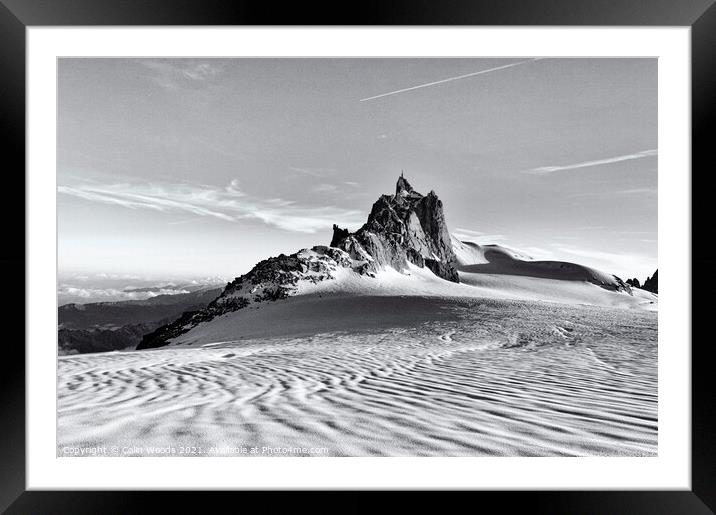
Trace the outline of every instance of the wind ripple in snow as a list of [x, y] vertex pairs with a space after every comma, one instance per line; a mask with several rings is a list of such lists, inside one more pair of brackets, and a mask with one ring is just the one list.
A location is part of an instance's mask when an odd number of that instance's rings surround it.
[[474, 456], [655, 455], [657, 451], [656, 313], [524, 303], [495, 304], [457, 300], [451, 307], [457, 319], [424, 322], [416, 327], [395, 327], [374, 331], [320, 334], [299, 338], [278, 338], [219, 343], [201, 348], [166, 348], [149, 351], [64, 356], [59, 358], [58, 451], [65, 446], [146, 446], [155, 445], [291, 447], [323, 447], [335, 456]]

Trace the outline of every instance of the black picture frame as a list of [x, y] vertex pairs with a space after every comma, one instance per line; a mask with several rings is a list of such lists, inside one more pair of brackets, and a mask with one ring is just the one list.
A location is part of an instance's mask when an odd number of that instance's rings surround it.
[[[691, 26], [692, 74], [692, 235], [707, 235], [710, 218], [707, 205], [696, 197], [708, 194], [707, 179], [713, 172], [714, 159], [709, 136], [716, 118], [716, 7], [713, 0], [543, 0], [364, 1], [359, 4], [288, 3], [279, 7], [270, 2], [211, 0], [0, 0], [0, 143], [7, 200], [0, 204], [4, 217], [5, 244], [0, 259], [4, 271], [6, 327], [15, 327], [15, 334], [6, 335], [0, 380], [0, 509], [12, 514], [51, 514], [141, 513], [159, 510], [177, 513], [204, 511], [234, 513], [253, 502], [266, 503], [266, 492], [144, 492], [26, 491], [25, 428], [25, 376], [24, 327], [18, 322], [25, 313], [24, 290], [26, 273], [25, 228], [18, 220], [25, 211], [25, 143], [25, 28], [33, 26], [138, 25], [406, 25]], [[470, 494], [470, 502], [499, 502], [502, 510], [520, 509], [533, 513], [585, 513], [704, 514], [716, 512], [716, 411], [712, 409], [715, 390], [709, 358], [711, 339], [692, 337], [692, 490], [688, 491], [582, 491], [469, 492], [451, 493], [450, 504], [457, 507]], [[342, 500], [333, 499], [337, 492], [322, 493], [320, 503], [346, 511], [371, 510], [376, 507], [373, 500], [348, 492]], [[692, 275], [709, 278], [716, 261], [708, 252], [708, 243], [692, 238]], [[692, 335], [696, 335], [707, 319], [714, 301], [698, 300], [699, 290], [692, 289]], [[290, 492], [279, 501], [292, 509], [306, 504], [305, 492]], [[413, 492], [410, 498], [421, 503], [426, 501], [424, 492]], [[271, 512], [281, 509], [275, 496], [270, 495]]]

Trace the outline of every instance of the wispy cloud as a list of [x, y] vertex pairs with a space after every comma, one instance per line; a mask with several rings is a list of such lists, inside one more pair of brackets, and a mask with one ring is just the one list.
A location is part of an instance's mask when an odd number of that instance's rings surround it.
[[461, 228], [456, 228], [452, 234], [460, 240], [463, 241], [468, 241], [488, 243], [507, 240], [506, 236], [499, 234], [493, 234]]
[[568, 195], [564, 195], [564, 198], [573, 199], [596, 198], [605, 198], [615, 196], [613, 195], [628, 196], [633, 195], [643, 197], [652, 197], [658, 193], [658, 189], [655, 187], [641, 187], [637, 188], [629, 188], [613, 190], [610, 188], [592, 189], [578, 193], [573, 193]]
[[190, 293], [189, 290], [172, 288], [141, 289], [140, 291], [127, 290], [125, 289], [107, 288], [103, 289], [83, 288], [62, 285], [58, 289], [58, 294], [61, 303], [71, 301], [78, 302], [78, 300], [83, 302], [88, 301], [94, 302], [108, 300], [112, 301], [123, 300], [143, 300], [162, 295], [172, 295]]
[[335, 170], [331, 168], [319, 167], [308, 167], [290, 166], [289, 170], [298, 174], [305, 175], [313, 177], [324, 177], [333, 173]]
[[86, 183], [58, 186], [59, 194], [69, 195], [89, 201], [119, 206], [129, 209], [145, 209], [165, 213], [188, 213], [202, 217], [210, 217], [229, 222], [235, 222], [241, 220], [258, 220], [267, 225], [294, 232], [312, 233], [332, 227], [333, 222], [343, 226], [355, 226], [362, 223], [364, 217], [360, 211], [331, 206], [309, 206], [278, 198], [261, 198], [250, 195], [241, 190], [238, 181], [234, 180], [224, 188], [202, 185], [184, 184], [110, 183]]
[[180, 59], [165, 60], [147, 59], [142, 59], [139, 61], [150, 73], [150, 78], [157, 84], [166, 89], [196, 88], [202, 86], [218, 77], [224, 71], [221, 66], [209, 61], [200, 61]]
[[532, 258], [536, 260], [549, 260], [553, 259], [553, 253], [541, 247], [533, 246], [526, 246], [524, 247], [518, 247], [522, 250], [527, 251]]
[[340, 190], [345, 191], [347, 190], [346, 186], [351, 189], [357, 188], [361, 185], [357, 182], [353, 181], [344, 181], [338, 184], [320, 183], [312, 186], [312, 191], [319, 193], [329, 193], [336, 192]]
[[624, 195], [649, 195], [657, 193], [657, 188], [653, 187], [646, 187], [642, 188], [637, 188], [625, 189], [616, 191], [617, 194]]
[[555, 245], [555, 251], [578, 257], [574, 261], [590, 266], [594, 267], [608, 273], [615, 273], [624, 278], [646, 273], [647, 271], [657, 269], [657, 260], [649, 256], [637, 254], [612, 252], [603, 250], [597, 250], [567, 246]]
[[143, 300], [160, 295], [172, 295], [192, 292], [225, 285], [228, 279], [217, 277], [196, 278], [180, 277], [169, 278], [163, 277], [143, 277], [132, 274], [70, 274], [59, 271], [58, 276], [59, 281], [57, 292], [60, 305], [71, 302], [78, 303], [105, 301]]
[[601, 225], [588, 225], [586, 226], [580, 226], [574, 227], [574, 230], [581, 231], [599, 231], [609, 229], [607, 226]]
[[479, 71], [448, 78], [401, 89], [361, 99], [358, 101], [364, 102], [402, 93], [446, 83], [471, 77], [489, 73], [509, 68], [542, 59], [544, 58], [534, 58]]
[[476, 231], [469, 229], [460, 228], [456, 228], [454, 232], [455, 234], [458, 233], [469, 236], [479, 236], [483, 234], [485, 234], [484, 233], [480, 231]]
[[631, 154], [617, 156], [596, 160], [564, 165], [544, 166], [526, 170], [525, 173], [537, 175], [542, 175], [569, 170], [598, 166], [608, 165], [614, 163], [631, 160], [640, 159], [652, 156], [656, 156], [658, 152], [657, 149], [650, 149]]
[[590, 258], [594, 258], [606, 261], [619, 262], [625, 255], [623, 254], [600, 250], [596, 250], [563, 246], [555, 246], [556, 250], [573, 255]]
[[337, 190], [337, 186], [336, 186], [332, 184], [322, 183], [324, 184], [318, 184], [314, 186], [312, 188], [314, 192], [325, 193], [329, 192], [333, 192]]

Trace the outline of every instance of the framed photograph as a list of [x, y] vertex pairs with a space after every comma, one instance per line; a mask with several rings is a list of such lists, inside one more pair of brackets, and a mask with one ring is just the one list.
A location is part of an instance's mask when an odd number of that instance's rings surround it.
[[[25, 302], [7, 301], [26, 321], [10, 348], [3, 383], [2, 507], [9, 513], [96, 513], [115, 501], [120, 513], [148, 511], [149, 498], [188, 513], [206, 505], [206, 495], [243, 495], [259, 490], [462, 490], [541, 513], [712, 513], [716, 504], [708, 339], [692, 337], [709, 301], [698, 301], [691, 275], [706, 276], [712, 257], [694, 248], [697, 222], [710, 219], [693, 197], [708, 159], [706, 128], [712, 124], [716, 9], [711, 2], [608, 3], [524, 2], [376, 7], [347, 19], [291, 10], [274, 13], [186, 1], [179, 12], [171, 2], [1, 2], [4, 154], [16, 157], [6, 176], [21, 206], [5, 203], [14, 243], [5, 258], [10, 290], [23, 287]], [[25, 227], [11, 222], [24, 211]]]

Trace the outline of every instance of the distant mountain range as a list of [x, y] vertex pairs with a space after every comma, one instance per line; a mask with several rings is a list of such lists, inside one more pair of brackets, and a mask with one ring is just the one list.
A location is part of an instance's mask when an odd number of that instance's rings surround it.
[[189, 293], [170, 295], [161, 295], [145, 300], [135, 300], [81, 304], [70, 303], [58, 307], [58, 341], [60, 354], [97, 352], [130, 349], [134, 349], [144, 335], [161, 326], [174, 320], [185, 311], [202, 308], [221, 293], [222, 289], [212, 288]]

